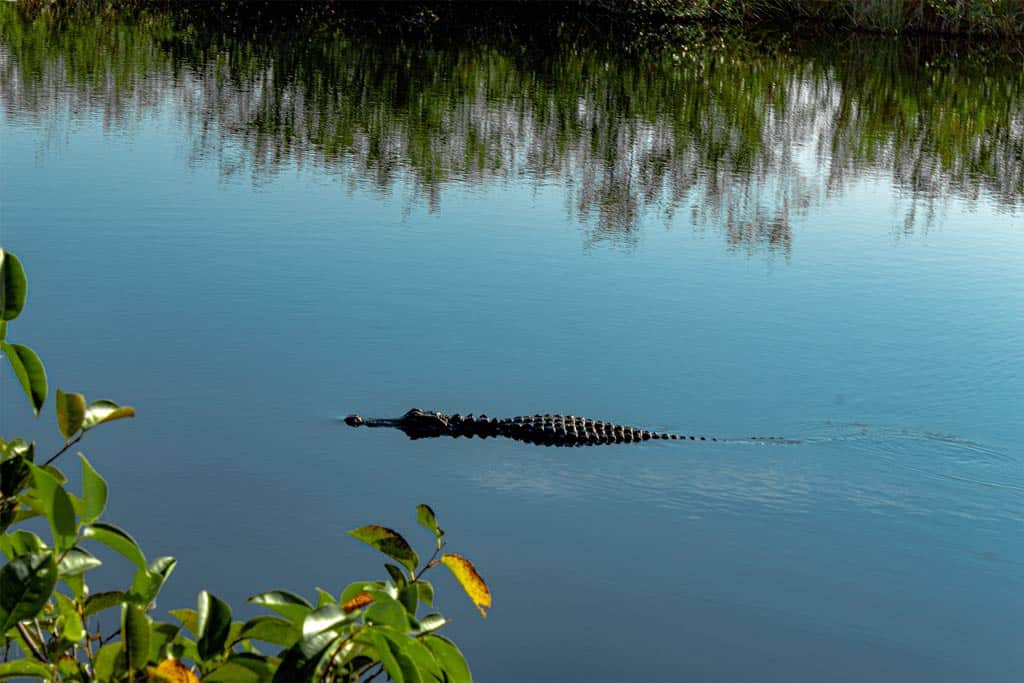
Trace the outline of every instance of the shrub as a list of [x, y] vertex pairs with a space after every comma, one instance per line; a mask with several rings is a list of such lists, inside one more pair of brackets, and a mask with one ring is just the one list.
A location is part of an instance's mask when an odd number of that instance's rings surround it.
[[[148, 562], [136, 541], [125, 531], [101, 520], [109, 492], [106, 482], [81, 453], [81, 495], [66, 490], [67, 479], [55, 463], [93, 429], [135, 415], [135, 409], [106, 400], [87, 401], [82, 394], [57, 390], [54, 401], [57, 425], [65, 445], [40, 463], [34, 443], [22, 439], [0, 440], [0, 549], [8, 561], [0, 570], [0, 634], [4, 634], [0, 679], [34, 677], [50, 681], [164, 681], [173, 683], [275, 681], [366, 681], [382, 674], [399, 683], [472, 681], [469, 669], [457, 645], [437, 632], [447, 623], [439, 612], [418, 616], [420, 605], [434, 605], [434, 588], [423, 575], [438, 564], [449, 568], [483, 615], [492, 602], [489, 589], [469, 559], [443, 551], [447, 543], [430, 506], [417, 505], [417, 521], [435, 536], [431, 557], [424, 563], [399, 532], [376, 525], [361, 526], [348, 534], [391, 557], [397, 564], [385, 564], [389, 579], [352, 582], [337, 596], [318, 588], [315, 604], [291, 592], [276, 590], [252, 596], [249, 601], [274, 613], [236, 622], [229, 604], [203, 590], [194, 609], [171, 609], [172, 622], [151, 617], [155, 598], [175, 567], [175, 559], [161, 556]], [[6, 341], [8, 322], [17, 318], [26, 303], [27, 281], [20, 260], [0, 248], [0, 349], [38, 416], [49, 394], [44, 364], [30, 347]], [[130, 586], [98, 592], [90, 590], [85, 577], [103, 564], [92, 550], [120, 554], [137, 568]], [[106, 635], [99, 631], [99, 613], [119, 610], [119, 627]], [[38, 517], [49, 527], [49, 543], [22, 524]]]

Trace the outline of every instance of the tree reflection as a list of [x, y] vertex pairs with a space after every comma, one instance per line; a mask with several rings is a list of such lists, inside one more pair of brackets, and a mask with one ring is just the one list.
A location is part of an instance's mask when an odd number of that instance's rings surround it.
[[782, 38], [755, 40], [703, 34], [693, 29], [665, 29], [656, 37], [643, 27], [603, 25], [558, 11], [524, 26], [522, 18], [499, 18], [488, 28], [465, 32], [415, 24], [393, 34], [360, 17], [245, 17], [227, 26], [215, 12], [57, 12], [0, 8], [0, 89], [7, 117], [34, 119], [46, 124], [100, 111], [107, 126], [127, 126], [169, 97], [189, 131], [194, 161], [215, 160], [225, 174], [248, 173], [260, 183], [292, 164], [311, 164], [340, 176], [345, 183], [387, 193], [406, 183], [435, 211], [451, 185], [529, 180], [564, 186], [569, 210], [587, 226], [587, 240], [632, 244], [644, 215], [686, 216], [698, 227], [721, 229], [730, 249], [787, 253], [792, 245], [791, 221], [868, 177], [883, 174], [914, 198], [904, 224], [909, 231], [935, 213], [934, 205], [955, 197], [973, 202], [982, 196], [1016, 212], [1024, 196], [1024, 69], [1019, 58], [997, 48], [965, 52], [962, 46], [855, 38], [825, 44]]

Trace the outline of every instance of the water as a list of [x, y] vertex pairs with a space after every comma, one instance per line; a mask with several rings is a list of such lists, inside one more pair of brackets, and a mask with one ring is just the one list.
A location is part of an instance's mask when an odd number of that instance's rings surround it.
[[[252, 593], [279, 587], [306, 593], [381, 574], [378, 557], [342, 533], [368, 521], [404, 529], [424, 550], [430, 541], [413, 527], [415, 502], [434, 506], [455, 550], [472, 558], [492, 587], [496, 604], [484, 623], [448, 577], [433, 576], [451, 627], [480, 681], [1016, 680], [1024, 670], [1024, 475], [1020, 407], [1024, 398], [1024, 192], [1021, 64], [999, 50], [853, 40], [829, 45], [708, 38], [668, 48], [564, 15], [518, 32], [409, 31], [382, 38], [358, 22], [338, 32], [240, 34], [201, 15], [98, 20], [77, 15], [59, 25], [5, 6], [0, 14], [2, 244], [27, 264], [30, 304], [8, 335], [39, 350], [55, 386], [135, 405], [140, 418], [92, 433], [82, 448], [111, 483], [110, 520], [131, 530], [147, 553], [180, 559], [157, 611], [190, 604], [204, 587], [238, 605]], [[544, 449], [498, 440], [409, 440], [394, 430], [350, 430], [336, 419], [349, 412], [392, 417], [412, 407], [498, 415], [564, 411], [659, 429], [733, 436], [769, 434], [805, 440], [799, 445], [654, 443], [596, 449]], [[51, 412], [35, 424], [10, 375], [4, 374], [0, 430], [56, 447]]]

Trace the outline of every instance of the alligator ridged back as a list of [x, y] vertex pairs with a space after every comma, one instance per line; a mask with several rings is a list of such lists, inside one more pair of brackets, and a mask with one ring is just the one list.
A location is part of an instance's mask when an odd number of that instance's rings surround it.
[[500, 436], [538, 445], [561, 446], [588, 446], [638, 442], [656, 439], [670, 440], [717, 441], [715, 438], [656, 432], [572, 415], [553, 414], [521, 416], [499, 419], [480, 416], [454, 414], [449, 417], [449, 434], [454, 437], [464, 436], [485, 438]]

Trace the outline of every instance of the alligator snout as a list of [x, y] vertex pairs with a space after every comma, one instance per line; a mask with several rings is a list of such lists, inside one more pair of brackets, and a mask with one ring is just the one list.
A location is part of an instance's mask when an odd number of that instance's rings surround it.
[[358, 414], [352, 414], [344, 417], [344, 422], [348, 425], [353, 427], [357, 427], [364, 423], [364, 419]]

